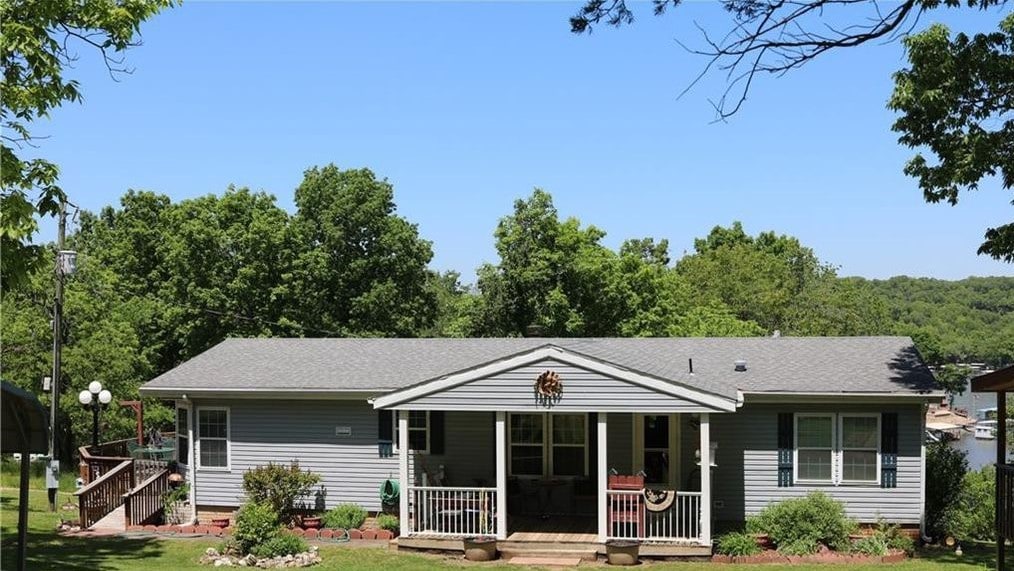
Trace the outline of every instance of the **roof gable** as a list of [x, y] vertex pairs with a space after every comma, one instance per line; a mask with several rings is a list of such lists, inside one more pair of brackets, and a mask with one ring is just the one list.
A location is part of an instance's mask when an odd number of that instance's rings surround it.
[[[485, 400], [493, 410], [504, 407], [505, 400], [513, 400], [516, 408], [535, 410], [567, 410], [574, 404], [578, 410], [599, 411], [619, 411], [635, 406], [638, 398], [645, 400], [640, 404], [654, 411], [678, 409], [688, 412], [729, 411], [735, 410], [737, 402], [735, 395], [721, 395], [687, 386], [671, 380], [658, 378], [550, 344], [419, 383], [375, 398], [374, 408], [410, 409], [415, 407], [432, 408], [442, 401], [444, 408], [456, 408], [455, 403], [461, 402], [470, 410], [481, 410]], [[535, 391], [534, 383], [539, 371], [559, 369], [569, 371], [563, 377], [564, 387], [569, 377], [583, 378], [576, 391], [563, 390], [557, 398], [544, 398]], [[583, 392], [601, 389], [601, 399], [589, 399]], [[475, 391], [459, 390], [463, 387], [472, 387]]]

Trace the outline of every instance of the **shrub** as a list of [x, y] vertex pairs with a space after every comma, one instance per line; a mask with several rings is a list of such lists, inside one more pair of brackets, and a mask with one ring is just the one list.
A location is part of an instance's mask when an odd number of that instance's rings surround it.
[[280, 533], [263, 544], [256, 547], [250, 552], [259, 557], [276, 557], [295, 554], [304, 552], [308, 550], [308, 545], [304, 539], [291, 533], [286, 532]]
[[294, 461], [288, 466], [272, 463], [247, 470], [243, 477], [243, 488], [250, 501], [270, 506], [281, 521], [286, 522], [291, 519], [291, 514], [296, 500], [309, 494], [312, 488], [320, 482], [320, 476], [309, 471], [300, 470], [298, 462]]
[[881, 518], [878, 521], [875, 534], [883, 539], [888, 549], [905, 551], [906, 553], [910, 553], [914, 552], [915, 544], [914, 540], [902, 530], [900, 526], [896, 524], [889, 524]]
[[376, 519], [376, 524], [378, 528], [394, 532], [399, 531], [400, 527], [399, 517], [391, 514], [379, 514]]
[[846, 517], [843, 505], [821, 492], [815, 491], [802, 498], [789, 499], [770, 505], [756, 515], [747, 520], [747, 531], [751, 533], [766, 533], [780, 550], [790, 554], [813, 553], [821, 543], [833, 549], [842, 550], [849, 548], [849, 534], [858, 528], [856, 522]]
[[788, 542], [778, 546], [778, 551], [783, 554], [796, 556], [809, 555], [817, 552], [820, 545], [816, 542], [806, 538], [800, 538]]
[[762, 550], [753, 536], [742, 532], [732, 532], [719, 537], [717, 543], [717, 552], [724, 555], [741, 556], [755, 555]]
[[945, 516], [947, 532], [962, 540], [994, 541], [995, 513], [995, 475], [993, 466], [986, 466], [980, 470], [967, 473], [963, 479], [958, 495], [953, 505]]
[[852, 546], [852, 551], [859, 554], [880, 556], [888, 554], [888, 546], [884, 538], [885, 537], [876, 534], [864, 537], [856, 541]]
[[948, 533], [948, 516], [953, 510], [962, 486], [963, 479], [968, 470], [968, 464], [965, 452], [956, 449], [942, 442], [927, 445], [926, 454], [926, 532], [932, 537], [940, 538]]
[[255, 502], [249, 502], [242, 507], [237, 516], [233, 538], [242, 553], [253, 553], [255, 549], [266, 544], [278, 535], [282, 529], [278, 521], [277, 514], [271, 506]]
[[363, 525], [367, 516], [367, 512], [360, 506], [356, 504], [344, 504], [336, 507], [328, 511], [323, 517], [323, 523], [325, 527], [335, 529], [339, 528], [346, 529], [356, 529]]

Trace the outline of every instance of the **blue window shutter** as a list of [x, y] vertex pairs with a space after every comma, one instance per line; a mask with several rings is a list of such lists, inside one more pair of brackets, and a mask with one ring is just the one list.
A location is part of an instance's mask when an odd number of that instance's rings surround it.
[[793, 486], [793, 459], [794, 437], [794, 417], [792, 413], [778, 413], [778, 487], [789, 487]]
[[883, 413], [881, 419], [881, 488], [897, 488], [897, 465], [898, 443], [898, 413]]
[[390, 410], [379, 410], [377, 415], [378, 421], [378, 455], [382, 458], [393, 457], [393, 412]]

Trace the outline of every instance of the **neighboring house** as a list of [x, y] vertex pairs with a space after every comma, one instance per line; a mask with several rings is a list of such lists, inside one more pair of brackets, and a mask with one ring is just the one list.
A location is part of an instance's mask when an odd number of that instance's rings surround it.
[[[309, 502], [331, 506], [355, 501], [373, 512], [382, 509], [379, 490], [385, 479], [400, 480], [402, 540], [482, 534], [523, 539], [526, 532], [579, 532], [589, 542], [629, 536], [659, 544], [710, 547], [715, 525], [740, 521], [772, 502], [820, 490], [844, 502], [849, 515], [866, 523], [881, 518], [913, 527], [921, 525], [925, 479], [924, 406], [943, 397], [908, 337], [782, 338], [501, 339], [230, 339], [142, 386], [141, 395], [176, 400], [180, 463], [186, 464], [200, 518], [241, 505], [243, 471], [262, 464], [294, 460], [323, 477], [322, 488]], [[632, 490], [619, 489], [610, 474], [631, 475], [643, 472], [647, 488], [673, 491], [667, 498], [645, 499], [635, 478]]]

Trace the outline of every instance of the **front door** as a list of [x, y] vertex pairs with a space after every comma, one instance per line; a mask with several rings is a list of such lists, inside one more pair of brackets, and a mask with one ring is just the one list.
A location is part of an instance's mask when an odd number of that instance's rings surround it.
[[662, 487], [670, 489], [677, 489], [679, 474], [679, 437], [678, 416], [674, 414], [646, 415], [635, 415], [634, 448], [634, 457], [633, 462], [635, 471], [644, 470], [646, 484], [656, 487]]

